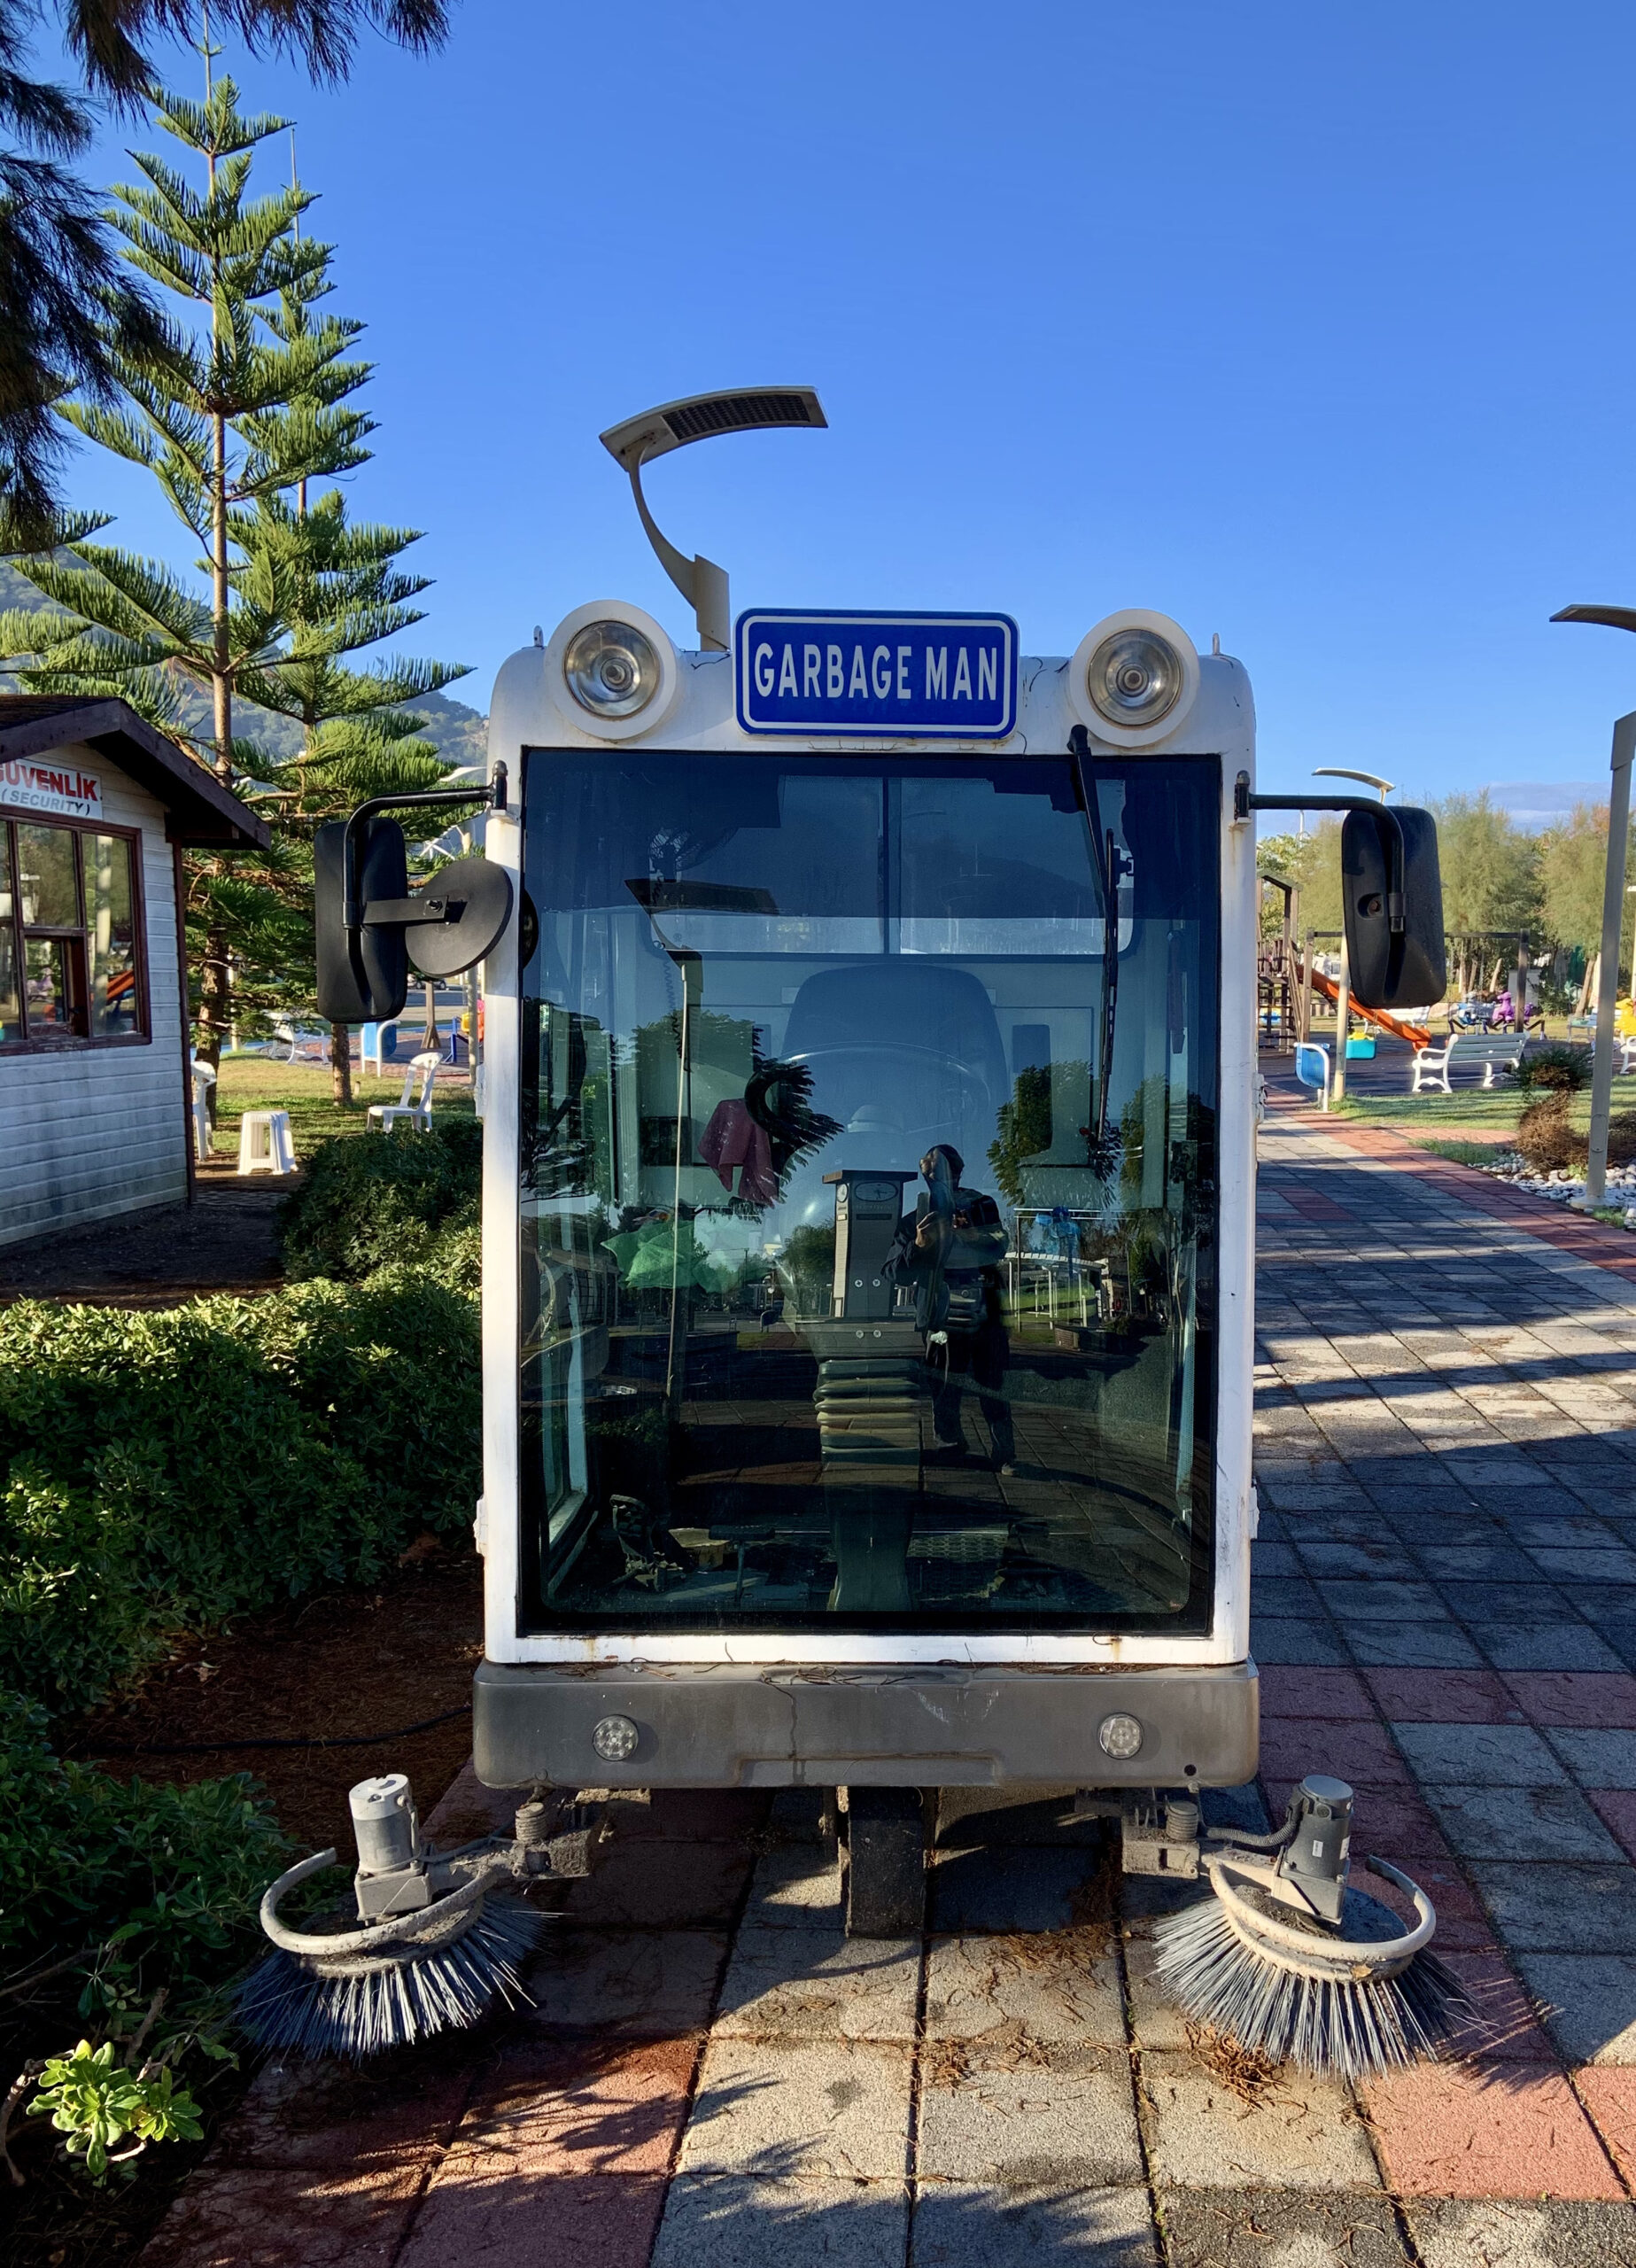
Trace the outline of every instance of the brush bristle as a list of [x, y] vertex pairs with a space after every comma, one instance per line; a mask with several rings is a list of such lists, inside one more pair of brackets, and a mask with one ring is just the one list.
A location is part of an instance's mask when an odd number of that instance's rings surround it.
[[486, 1903], [460, 1938], [419, 1958], [359, 1965], [347, 1973], [324, 1975], [282, 1949], [272, 1953], [246, 1978], [237, 1995], [237, 2015], [243, 2028], [260, 2046], [303, 2057], [334, 2057], [356, 2061], [477, 2023], [498, 1996], [509, 2007], [532, 2003], [520, 1976], [520, 1966], [537, 1944], [546, 1917], [512, 1901]]
[[1321, 1981], [1291, 1973], [1262, 1960], [1237, 1935], [1220, 1901], [1213, 1896], [1163, 1920], [1156, 1932], [1158, 1972], [1185, 2012], [1248, 2049], [1316, 2073], [1355, 2080], [1430, 2057], [1472, 2009], [1462, 1984], [1433, 1954], [1423, 1952], [1397, 1977]]

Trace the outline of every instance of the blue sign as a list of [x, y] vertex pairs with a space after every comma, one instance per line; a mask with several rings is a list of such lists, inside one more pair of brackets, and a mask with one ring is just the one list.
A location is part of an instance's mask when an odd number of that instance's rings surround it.
[[738, 721], [746, 733], [813, 736], [1004, 740], [1014, 731], [1017, 713], [1018, 633], [1014, 621], [1004, 615], [768, 610], [740, 615], [735, 632], [735, 687]]

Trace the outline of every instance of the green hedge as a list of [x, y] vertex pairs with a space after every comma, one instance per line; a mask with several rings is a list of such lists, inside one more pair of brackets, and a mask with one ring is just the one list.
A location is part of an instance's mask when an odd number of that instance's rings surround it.
[[0, 1676], [55, 1713], [86, 1706], [162, 1649], [167, 1633], [269, 1604], [322, 1581], [372, 1581], [420, 1529], [458, 1530], [469, 1525], [480, 1482], [479, 1330], [476, 1302], [447, 1284], [445, 1270], [398, 1266], [356, 1285], [312, 1281], [261, 1300], [208, 1299], [151, 1314], [20, 1302], [0, 1315]]
[[215, 1990], [258, 1946], [254, 1912], [261, 1891], [288, 1860], [289, 1846], [253, 1782], [241, 1775], [182, 1788], [121, 1781], [93, 1768], [61, 1761], [50, 1751], [44, 1711], [0, 1689], [0, 1953], [9, 1969], [47, 1953], [62, 1956], [87, 1948], [81, 2010], [105, 2028], [134, 2019], [157, 1982], [170, 1985], [175, 2019], [198, 2021]]
[[[387, 1137], [336, 1138], [318, 1145], [304, 1165], [301, 1185], [283, 1207], [280, 1223], [286, 1274], [293, 1280], [321, 1277], [356, 1282], [384, 1266], [421, 1260], [460, 1271], [472, 1288], [480, 1188], [483, 1129], [470, 1119], [434, 1119], [430, 1132], [402, 1131]], [[461, 1240], [451, 1249], [446, 1233], [461, 1231]]]

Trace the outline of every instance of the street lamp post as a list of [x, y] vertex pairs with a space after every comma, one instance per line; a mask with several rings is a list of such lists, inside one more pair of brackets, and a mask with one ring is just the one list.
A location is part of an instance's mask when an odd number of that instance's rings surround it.
[[[1587, 1210], [1602, 1205], [1605, 1198], [1614, 1039], [1630, 810], [1631, 767], [1636, 754], [1636, 711], [1616, 719], [1612, 738], [1609, 839], [1604, 881], [1604, 897], [1593, 1059], [1592, 1108], [1584, 1205]], [[1636, 609], [1574, 604], [1550, 617], [1555, 621], [1586, 622], [1636, 632]]]
[[[1346, 1054], [1351, 1010], [1350, 970], [1345, 924], [1343, 920], [1340, 945], [1341, 969], [1337, 985], [1336, 1053], [1330, 1084], [1330, 1099], [1344, 1099], [1346, 1087]], [[1343, 767], [1314, 767], [1312, 776], [1349, 779], [1376, 788], [1384, 804], [1394, 785], [1377, 775]]]

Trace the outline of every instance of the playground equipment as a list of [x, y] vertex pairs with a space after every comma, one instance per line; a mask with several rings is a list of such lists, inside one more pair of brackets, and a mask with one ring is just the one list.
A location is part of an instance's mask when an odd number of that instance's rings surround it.
[[[670, 447], [746, 425], [822, 426], [816, 395], [790, 387], [676, 403], [609, 431], [655, 549], [699, 618], [702, 650], [682, 651], [643, 609], [599, 599], [508, 660], [492, 690], [486, 849], [407, 892], [401, 833], [377, 803], [317, 837], [320, 998], [326, 1016], [379, 1020], [401, 1012], [407, 963], [446, 977], [485, 955], [484, 1305], [485, 1656], [474, 1682], [477, 1773], [497, 1788], [818, 1788], [843, 1851], [849, 1928], [896, 1935], [921, 1926], [926, 1843], [946, 1790], [1047, 1786], [1116, 1827], [1128, 1870], [1198, 1877], [1201, 1790], [1246, 1781], [1257, 1760], [1257, 1672], [1248, 1652], [1257, 906], [1253, 812], [1300, 805], [1338, 810], [1353, 998], [1375, 1009], [1441, 994], [1441, 910], [1431, 820], [1369, 797], [1256, 795], [1252, 695], [1242, 664], [1146, 609], [1105, 616], [1066, 657], [1026, 658], [1004, 613], [728, 611], [725, 572], [671, 547], [652, 524], [639, 473]], [[469, 1891], [408, 1832], [386, 1882], [360, 1868], [360, 1926], [420, 1900], [390, 1953], [440, 1943], [442, 1902]], [[523, 1879], [521, 1828], [480, 1871], [489, 1890]], [[1299, 1901], [1303, 1860], [1295, 1846], [1269, 1870]]]
[[[1354, 984], [1350, 1005], [1352, 1014], [1407, 1042], [1416, 1050], [1423, 1049], [1430, 1045], [1431, 1034], [1427, 1027], [1398, 1016], [1383, 1007], [1366, 1006], [1359, 998]], [[1315, 968], [1311, 971], [1309, 981], [1314, 993], [1333, 1004], [1338, 1000], [1338, 988], [1333, 980]]]

